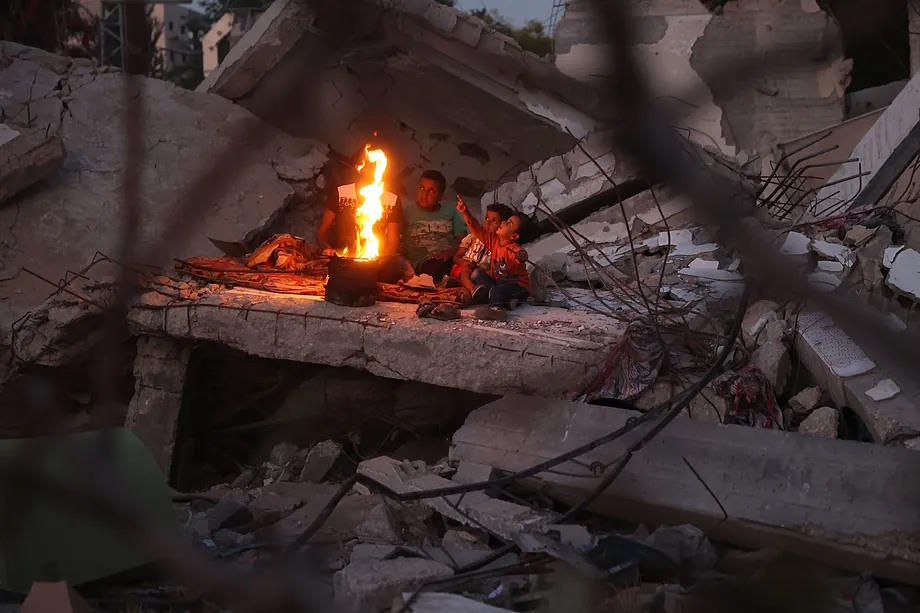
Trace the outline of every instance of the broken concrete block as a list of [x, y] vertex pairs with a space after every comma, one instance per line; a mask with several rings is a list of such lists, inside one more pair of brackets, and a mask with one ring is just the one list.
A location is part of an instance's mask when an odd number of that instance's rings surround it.
[[817, 407], [820, 402], [822, 394], [821, 389], [817, 387], [809, 387], [799, 392], [789, 400], [789, 407], [799, 416], [804, 416], [810, 413]]
[[448, 529], [445, 533], [441, 543], [443, 548], [454, 550], [477, 550], [483, 547], [488, 538], [487, 534], [481, 537], [469, 531], [465, 530]]
[[844, 242], [848, 245], [857, 247], [861, 246], [873, 238], [878, 228], [869, 228], [859, 225], [855, 225], [845, 234]]
[[713, 569], [718, 559], [717, 553], [703, 532], [693, 525], [685, 524], [677, 526], [662, 526], [655, 530], [647, 539], [648, 543], [664, 552], [676, 562], [697, 572], [705, 572]]
[[[521, 505], [492, 498], [479, 491], [449, 496], [425, 499], [421, 502], [447, 518], [469, 526], [486, 529], [504, 538], [510, 539], [517, 532], [539, 531], [551, 520], [550, 516]], [[436, 489], [455, 486], [456, 483], [432, 474], [411, 477], [404, 464], [387, 457], [378, 457], [361, 463], [358, 467], [358, 473], [382, 483], [397, 492], [406, 492]]]
[[770, 341], [785, 341], [788, 333], [788, 328], [784, 319], [776, 319], [778, 320], [768, 322], [764, 327], [757, 339], [758, 346]]
[[282, 442], [273, 446], [269, 456], [269, 461], [276, 466], [282, 467], [288, 464], [297, 454], [299, 449], [296, 445], [286, 442]]
[[487, 465], [478, 464], [473, 462], [461, 462], [458, 467], [456, 472], [451, 480], [461, 483], [473, 483], [487, 481], [491, 478], [492, 472], [492, 468]]
[[389, 560], [362, 560], [353, 562], [334, 575], [335, 602], [337, 606], [357, 611], [375, 611], [391, 604], [392, 600], [403, 592], [415, 590], [426, 582], [451, 576], [454, 572], [445, 564], [421, 558], [398, 558]]
[[321, 484], [296, 483], [279, 481], [255, 491], [254, 499], [248, 505], [256, 523], [261, 526], [273, 523], [286, 516], [298, 508], [311, 501], [331, 495], [329, 490], [335, 491], [334, 487]]
[[780, 250], [781, 254], [792, 255], [803, 255], [807, 254], [810, 240], [807, 236], [798, 232], [791, 232], [787, 234], [787, 236]]
[[769, 341], [754, 351], [751, 360], [752, 364], [762, 372], [770, 382], [776, 394], [781, 395], [786, 385], [791, 369], [791, 360], [788, 348], [781, 341]]
[[876, 402], [892, 398], [900, 392], [899, 386], [891, 379], [885, 379], [880, 381], [873, 387], [866, 391], [864, 394]]
[[686, 411], [691, 419], [709, 421], [715, 423], [722, 423], [727, 412], [728, 408], [728, 401], [710, 390], [704, 390], [692, 399], [689, 406]]
[[835, 275], [825, 272], [815, 272], [810, 274], [809, 273], [807, 280], [810, 287], [816, 291], [827, 292], [832, 292], [842, 283], [841, 279]]
[[852, 250], [842, 245], [822, 240], [811, 241], [810, 248], [822, 257], [837, 261], [847, 268], [851, 267], [855, 262], [855, 256]]
[[360, 540], [372, 543], [385, 544], [396, 544], [402, 541], [393, 526], [385, 504], [381, 503], [370, 510], [363, 522], [356, 527], [355, 534]]
[[839, 416], [838, 411], [832, 407], [825, 406], [814, 410], [813, 412], [800, 423], [798, 431], [802, 433], [810, 434], [827, 438], [836, 438], [838, 430]]
[[920, 300], [920, 253], [912, 249], [902, 249], [893, 259], [886, 281], [886, 285], [897, 292], [915, 301]]
[[0, 179], [0, 203], [5, 202], [25, 189], [53, 174], [60, 168], [65, 154], [61, 138], [55, 133], [48, 134], [45, 129], [13, 128], [0, 123]]
[[828, 273], [839, 273], [844, 271], [844, 265], [837, 261], [822, 260], [817, 263], [817, 271]]
[[209, 529], [212, 533], [225, 528], [235, 528], [253, 522], [253, 516], [248, 507], [244, 504], [230, 496], [226, 496], [220, 500], [217, 504], [206, 512]]
[[541, 185], [545, 184], [553, 179], [566, 183], [569, 181], [569, 172], [563, 160], [562, 156], [555, 156], [543, 162], [535, 172], [537, 183]]
[[811, 312], [800, 314], [795, 328], [797, 355], [822, 388], [829, 393], [835, 404], [842, 407], [848, 403], [844, 385], [844, 379], [854, 376], [864, 374], [875, 368], [875, 364], [857, 344], [825, 314], [820, 312]]
[[303, 482], [321, 482], [338, 459], [342, 453], [342, 446], [332, 440], [327, 440], [316, 444], [312, 447], [307, 455], [303, 468], [300, 474], [299, 480]]
[[747, 308], [742, 323], [742, 331], [747, 342], [751, 342], [758, 337], [761, 331], [768, 322], [780, 319], [778, 312], [779, 306], [776, 302], [768, 300], [761, 300], [754, 303]]

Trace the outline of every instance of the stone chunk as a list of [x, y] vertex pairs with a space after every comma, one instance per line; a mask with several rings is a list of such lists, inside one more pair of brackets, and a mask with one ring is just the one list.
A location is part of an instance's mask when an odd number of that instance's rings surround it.
[[694, 526], [687, 524], [676, 526], [661, 526], [650, 535], [647, 542], [661, 550], [674, 560], [683, 566], [688, 566], [695, 571], [702, 572], [711, 570], [715, 567], [718, 557], [713, 547], [702, 531]]
[[239, 501], [229, 496], [223, 498], [213, 507], [207, 513], [208, 524], [211, 532], [215, 532], [224, 528], [232, 528], [244, 525], [253, 521], [253, 516], [248, 507]]
[[839, 416], [837, 410], [832, 407], [825, 406], [815, 410], [806, 418], [801, 423], [799, 427], [799, 432], [810, 434], [827, 438], [837, 438]]
[[765, 300], [761, 300], [750, 305], [745, 313], [742, 323], [742, 328], [745, 338], [749, 342], [758, 337], [761, 331], [768, 322], [777, 320], [780, 318], [778, 314], [779, 306], [776, 302]]
[[871, 239], [875, 235], [877, 228], [869, 228], [859, 225], [855, 225], [847, 232], [844, 240], [846, 244], [853, 246], [860, 246]]
[[398, 558], [389, 560], [357, 560], [336, 573], [334, 579], [335, 601], [337, 606], [357, 611], [374, 611], [387, 606], [404, 591], [412, 591], [426, 582], [451, 576], [454, 572], [446, 565], [435, 561], [418, 558]]
[[789, 401], [790, 408], [799, 416], [804, 416], [810, 413], [817, 407], [820, 402], [822, 393], [819, 387], [811, 387], [803, 390], [792, 397]]
[[306, 458], [299, 480], [302, 482], [321, 482], [341, 455], [342, 451], [342, 446], [332, 440], [327, 440], [314, 445], [310, 450]]
[[363, 522], [356, 527], [355, 535], [363, 541], [379, 544], [395, 544], [400, 542], [400, 538], [393, 526], [386, 508], [385, 504], [381, 503], [370, 510]]
[[780, 396], [785, 388], [791, 369], [791, 359], [787, 348], [781, 341], [768, 341], [753, 353], [751, 361], [767, 378], [773, 387], [776, 394]]
[[5, 202], [23, 190], [56, 172], [61, 166], [65, 153], [61, 138], [56, 134], [46, 134], [44, 129], [14, 129], [0, 123], [0, 203]]
[[905, 249], [897, 254], [892, 263], [886, 281], [888, 287], [916, 301], [920, 299], [920, 253], [912, 249]]

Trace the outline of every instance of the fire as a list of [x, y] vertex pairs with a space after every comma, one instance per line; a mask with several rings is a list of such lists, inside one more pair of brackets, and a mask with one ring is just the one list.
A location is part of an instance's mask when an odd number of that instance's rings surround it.
[[[374, 164], [373, 181], [359, 189], [360, 198], [362, 202], [355, 212], [355, 218], [358, 232], [355, 257], [359, 259], [376, 259], [380, 254], [380, 240], [374, 231], [375, 224], [381, 219], [384, 210], [383, 197], [385, 189], [383, 177], [387, 167], [387, 157], [382, 149], [370, 149], [368, 144], [365, 148], [365, 155], [368, 162]], [[359, 171], [364, 167], [365, 161], [358, 166]]]

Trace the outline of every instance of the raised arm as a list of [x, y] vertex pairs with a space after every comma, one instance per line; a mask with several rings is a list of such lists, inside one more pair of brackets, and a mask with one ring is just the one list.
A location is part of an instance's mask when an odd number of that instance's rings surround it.
[[468, 208], [459, 195], [457, 197], [457, 210], [462, 216], [471, 234], [487, 245], [489, 244], [489, 236], [488, 234], [477, 220], [470, 214]]

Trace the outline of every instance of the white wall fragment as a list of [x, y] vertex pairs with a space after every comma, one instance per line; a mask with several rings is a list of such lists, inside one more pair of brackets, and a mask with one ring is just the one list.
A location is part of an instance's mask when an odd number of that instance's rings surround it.
[[810, 244], [811, 249], [821, 256], [830, 259], [836, 260], [846, 267], [851, 267], [855, 262], [855, 256], [852, 250], [843, 245], [821, 240], [815, 240]]
[[890, 270], [886, 279], [886, 283], [889, 287], [914, 300], [920, 300], [920, 253], [912, 249], [905, 249], [899, 253], [892, 263]]
[[790, 232], [787, 235], [784, 243], [780, 250], [782, 254], [791, 255], [804, 255], [808, 253], [809, 239], [806, 235], [796, 232]]

